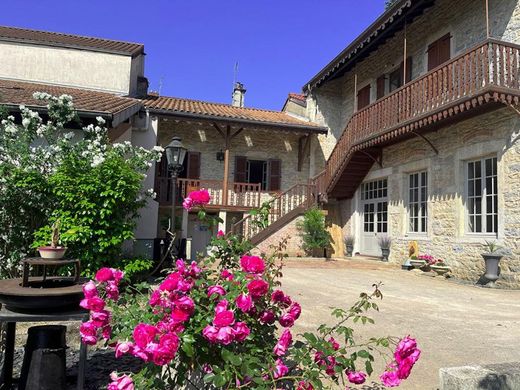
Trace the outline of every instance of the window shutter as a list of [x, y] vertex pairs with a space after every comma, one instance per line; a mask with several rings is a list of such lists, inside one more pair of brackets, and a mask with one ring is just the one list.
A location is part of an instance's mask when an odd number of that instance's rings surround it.
[[235, 156], [235, 162], [234, 181], [235, 183], [240, 182], [238, 183], [243, 183], [247, 182], [247, 158], [244, 156]]
[[451, 55], [451, 35], [447, 34], [439, 40], [438, 59], [438, 65], [440, 65], [446, 62], [450, 59]]
[[281, 188], [281, 160], [277, 159], [270, 159], [268, 166], [269, 171], [268, 172], [269, 179], [268, 186], [269, 191], [279, 191]]
[[433, 42], [435, 43], [430, 44], [428, 48], [428, 71], [430, 71], [438, 66], [438, 46], [437, 42]]
[[381, 76], [377, 78], [377, 99], [384, 97], [385, 93], [385, 75], [381, 75]]
[[360, 110], [370, 104], [370, 92], [371, 88], [370, 84], [365, 87], [359, 90], [358, 95], [358, 105], [357, 103], [358, 108], [356, 109]]
[[200, 162], [201, 156], [200, 152], [188, 152], [187, 169], [187, 178], [192, 179], [200, 179]]

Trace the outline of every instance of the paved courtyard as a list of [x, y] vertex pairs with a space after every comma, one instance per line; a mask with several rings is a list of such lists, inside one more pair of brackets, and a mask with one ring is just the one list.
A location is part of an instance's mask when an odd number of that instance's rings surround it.
[[[438, 370], [442, 367], [457, 366], [477, 363], [481, 364], [520, 361], [520, 291], [500, 290], [463, 285], [440, 278], [432, 278], [401, 270], [383, 263], [370, 260], [342, 261], [324, 263], [304, 260], [299, 262], [295, 260], [288, 262], [284, 271], [283, 288], [301, 303], [303, 310], [302, 315], [295, 328], [296, 332], [312, 330], [322, 322], [332, 323], [329, 306], [347, 307], [353, 304], [361, 291], [370, 291], [373, 283], [382, 282], [383, 300], [379, 302], [381, 312], [372, 314], [376, 325], [356, 325], [355, 332], [363, 338], [388, 335], [400, 336], [409, 334], [417, 338], [422, 354], [410, 377], [400, 388], [429, 390], [438, 388]], [[383, 370], [382, 365], [377, 372]]]

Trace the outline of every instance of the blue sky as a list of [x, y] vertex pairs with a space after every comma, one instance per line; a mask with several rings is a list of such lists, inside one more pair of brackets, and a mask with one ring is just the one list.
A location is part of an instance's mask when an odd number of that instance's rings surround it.
[[145, 1], [125, 0], [3, 0], [0, 24], [5, 25], [139, 42], [144, 43], [146, 52], [146, 75], [150, 81], [151, 89], [158, 90], [162, 78], [161, 95], [230, 103], [235, 62], [239, 62], [238, 80], [243, 82], [247, 89], [245, 106], [280, 110], [288, 92], [299, 92], [301, 87], [374, 20], [384, 9], [384, 0], [151, 0]]

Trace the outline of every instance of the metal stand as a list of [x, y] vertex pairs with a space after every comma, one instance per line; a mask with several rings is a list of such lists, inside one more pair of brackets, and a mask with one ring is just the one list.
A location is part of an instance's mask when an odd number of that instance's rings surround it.
[[[3, 307], [0, 311], [0, 322], [7, 325], [4, 350], [4, 363], [2, 369], [0, 380], [0, 390], [13, 389], [13, 372], [14, 352], [16, 329], [16, 322], [51, 322], [78, 321], [86, 322], [89, 318], [89, 313], [83, 310], [79, 310], [67, 312], [56, 313], [34, 314], [19, 313], [11, 311]], [[78, 390], [83, 390], [84, 384], [85, 369], [87, 354], [87, 346], [81, 342], [80, 352], [80, 356], [78, 364], [77, 387]]]

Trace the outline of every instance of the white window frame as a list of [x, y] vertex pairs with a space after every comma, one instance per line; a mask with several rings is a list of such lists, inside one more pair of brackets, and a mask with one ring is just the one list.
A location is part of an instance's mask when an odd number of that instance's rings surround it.
[[[428, 214], [429, 176], [427, 170], [422, 170], [420, 171], [412, 172], [407, 174], [407, 197], [408, 201], [407, 230], [408, 234], [413, 235], [427, 235], [428, 231]], [[411, 220], [412, 220], [412, 204], [419, 204], [418, 215], [413, 217], [418, 219], [418, 227], [417, 231], [413, 230]], [[411, 193], [412, 189], [416, 189], [418, 193], [417, 201], [412, 202]], [[417, 175], [417, 187], [412, 187], [410, 183], [411, 177]], [[425, 197], [423, 200], [421, 188], [425, 188]], [[424, 209], [420, 205], [424, 203]]]
[[[475, 159], [467, 160], [464, 165], [465, 172], [464, 176], [465, 180], [465, 208], [466, 222], [465, 224], [466, 234], [472, 236], [477, 236], [498, 237], [499, 231], [498, 192], [498, 159], [496, 155], [492, 155]], [[469, 205], [470, 198], [478, 198], [475, 196], [470, 196], [470, 180], [475, 180], [469, 178], [469, 166], [478, 162], [480, 162], [480, 172], [481, 188], [480, 197], [481, 207], [480, 214], [470, 214]], [[492, 191], [494, 191], [490, 196], [495, 197], [497, 201], [493, 201], [492, 209], [496, 202], [497, 206], [493, 213], [488, 213], [487, 206], [487, 196], [489, 195], [486, 183], [486, 160], [495, 160], [495, 172], [490, 176], [492, 179]], [[472, 231], [471, 226], [471, 215], [480, 215], [481, 223], [481, 232]], [[492, 219], [495, 221], [495, 231], [489, 232], [487, 230], [487, 219], [488, 215], [496, 216], [497, 217]]]

